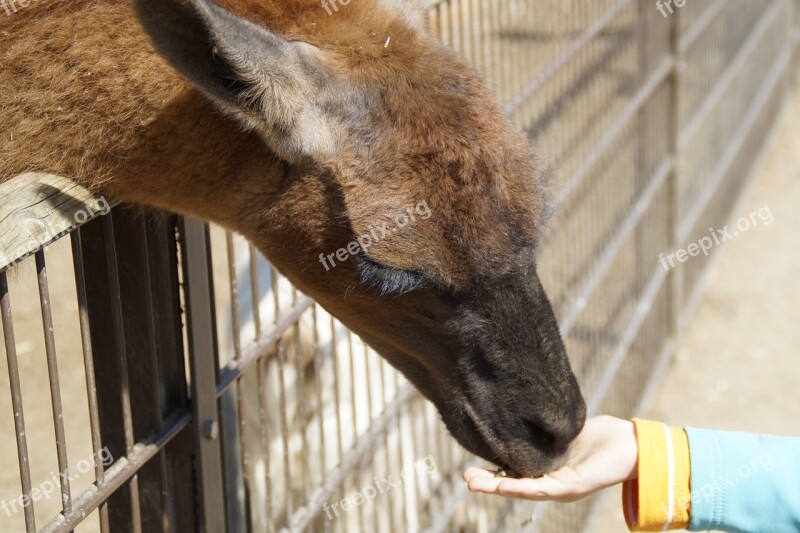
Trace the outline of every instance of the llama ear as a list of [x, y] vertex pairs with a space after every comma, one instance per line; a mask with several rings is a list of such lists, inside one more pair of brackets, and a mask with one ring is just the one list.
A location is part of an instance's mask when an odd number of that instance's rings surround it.
[[270, 147], [281, 157], [290, 162], [327, 159], [334, 154], [335, 125], [314, 102], [322, 88], [330, 82], [330, 75], [322, 63], [320, 51], [310, 44], [288, 40], [226, 10], [209, 0], [134, 0], [136, 14], [156, 49], [176, 70], [215, 101], [223, 110], [233, 115], [247, 126], [261, 133]]
[[[428, 33], [428, 11], [423, 6], [423, 0], [378, 0], [379, 4], [390, 10], [401, 14], [408, 23], [410, 25], [416, 29], [424, 33]], [[424, 2], [429, 4], [431, 2]]]

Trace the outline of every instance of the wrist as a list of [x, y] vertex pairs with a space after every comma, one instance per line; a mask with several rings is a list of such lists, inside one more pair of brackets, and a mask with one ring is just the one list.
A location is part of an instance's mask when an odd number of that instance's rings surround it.
[[631, 531], [661, 531], [667, 529], [685, 528], [689, 524], [690, 498], [689, 447], [685, 432], [680, 428], [671, 428], [663, 423], [634, 419], [635, 432], [638, 451], [638, 457], [635, 476], [623, 483], [623, 506], [627, 523]]
[[639, 453], [639, 445], [636, 433], [635, 424], [631, 421], [624, 420], [624, 428], [621, 428], [621, 434], [623, 437], [623, 448], [625, 455], [625, 464], [629, 468], [627, 477], [624, 479], [628, 481], [638, 479]]

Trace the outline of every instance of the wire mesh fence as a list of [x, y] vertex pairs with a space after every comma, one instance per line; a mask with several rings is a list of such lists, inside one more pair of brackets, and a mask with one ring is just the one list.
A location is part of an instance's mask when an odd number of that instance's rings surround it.
[[[451, 440], [434, 409], [386, 362], [313, 301], [298, 292], [241, 237], [194, 220], [160, 217], [122, 205], [102, 214], [88, 208], [99, 199], [48, 193], [20, 205], [10, 200], [25, 193], [16, 180], [2, 185], [0, 219], [7, 267], [0, 267], [0, 309], [4, 336], [0, 391], [0, 427], [7, 438], [0, 449], [0, 524], [3, 531], [299, 531], [589, 531], [596, 499], [561, 507], [468, 495], [459, 475], [476, 460]], [[524, 130], [550, 172], [551, 195], [558, 205], [541, 248], [539, 270], [551, 298], [590, 412], [630, 417], [645, 403], [701, 290], [706, 260], [667, 269], [661, 257], [725, 224], [779, 111], [794, 69], [800, 0], [690, 0], [682, 6], [651, 0], [454, 0], [430, 3], [430, 29], [475, 64], [491, 85], [510, 120]], [[61, 240], [48, 221], [55, 216], [75, 220]], [[33, 246], [12, 252], [6, 245], [13, 230]]]

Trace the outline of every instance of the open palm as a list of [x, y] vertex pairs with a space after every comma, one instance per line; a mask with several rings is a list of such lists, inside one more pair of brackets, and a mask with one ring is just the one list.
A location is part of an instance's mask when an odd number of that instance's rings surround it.
[[463, 476], [471, 491], [532, 500], [549, 500], [569, 502], [583, 498], [597, 491], [636, 477], [638, 450], [634, 426], [631, 422], [608, 416], [598, 416], [588, 420], [580, 434], [571, 445], [566, 464], [557, 470], [541, 478], [511, 478], [497, 477], [495, 471], [479, 468], [468, 468]]

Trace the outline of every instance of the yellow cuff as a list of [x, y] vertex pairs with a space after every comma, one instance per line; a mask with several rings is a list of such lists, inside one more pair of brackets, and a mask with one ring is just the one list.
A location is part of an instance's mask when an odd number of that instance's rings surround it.
[[627, 525], [631, 531], [661, 531], [687, 528], [689, 524], [691, 496], [690, 485], [690, 463], [688, 439], [682, 428], [671, 428], [662, 423], [633, 419], [637, 434], [638, 452], [638, 479], [624, 482], [622, 488], [623, 508]]

